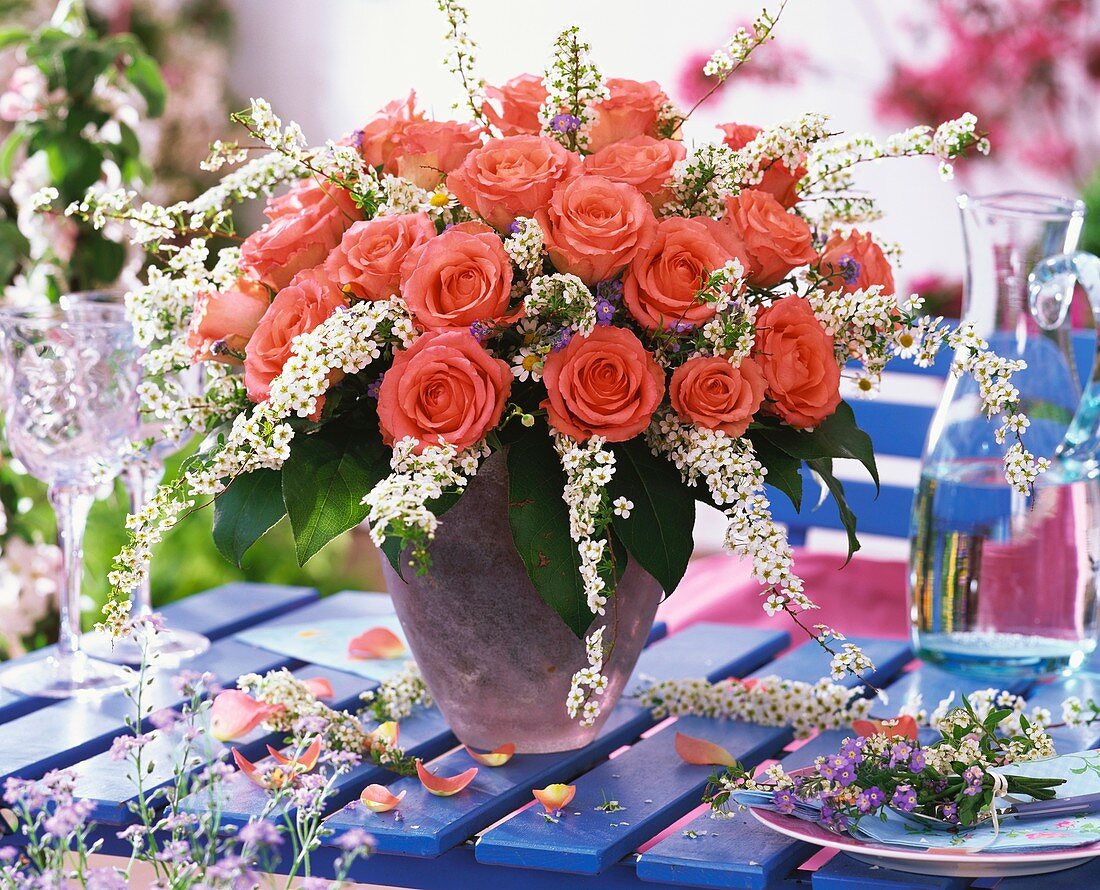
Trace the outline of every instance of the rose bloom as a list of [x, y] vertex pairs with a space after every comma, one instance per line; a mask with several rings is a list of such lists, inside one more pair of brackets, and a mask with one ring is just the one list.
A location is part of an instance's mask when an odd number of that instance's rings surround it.
[[665, 186], [671, 178], [674, 164], [686, 157], [686, 149], [680, 141], [668, 139], [661, 140], [642, 135], [610, 145], [584, 158], [585, 172], [632, 185], [645, 195], [656, 211], [671, 199], [671, 193]]
[[657, 221], [651, 208], [637, 188], [599, 176], [583, 175], [563, 183], [554, 191], [549, 206], [536, 214], [552, 262], [559, 272], [575, 274], [588, 285], [612, 277], [652, 244], [657, 232]]
[[811, 232], [806, 222], [799, 217], [787, 212], [773, 196], [760, 190], [747, 190], [726, 199], [726, 215], [719, 222], [703, 220], [719, 242], [730, 254], [747, 259], [747, 278], [753, 285], [764, 288], [773, 286], [783, 280], [793, 269], [813, 262], [817, 256], [813, 248]]
[[669, 393], [672, 406], [682, 420], [704, 428], [723, 432], [734, 438], [743, 435], [763, 401], [766, 388], [765, 379], [754, 359], [746, 358], [735, 368], [727, 358], [716, 356], [699, 356], [690, 359], [676, 369], [671, 378]]
[[656, 81], [642, 82], [620, 78], [610, 78], [605, 82], [610, 94], [607, 99], [594, 104], [593, 109], [596, 113], [596, 119], [589, 131], [588, 151], [595, 153], [613, 143], [633, 138], [640, 135], [658, 136], [657, 126], [659, 113], [669, 100], [667, 96]]
[[384, 443], [391, 446], [399, 439], [411, 437], [418, 439], [417, 453], [441, 440], [460, 449], [475, 444], [499, 423], [511, 386], [512, 376], [507, 362], [491, 356], [469, 332], [456, 330], [424, 333], [408, 349], [395, 352], [392, 366], [383, 376], [378, 396], [378, 415]]
[[420, 188], [432, 190], [442, 183], [446, 175], [460, 165], [470, 152], [481, 146], [481, 128], [472, 123], [424, 121], [410, 124], [404, 128], [397, 147], [386, 166], [394, 166], [397, 175], [412, 182]]
[[[191, 318], [187, 335], [187, 346], [192, 351], [192, 362], [212, 360], [226, 364], [239, 365], [243, 362], [232, 353], [241, 354], [271, 303], [270, 293], [265, 286], [254, 280], [241, 278], [225, 291], [199, 293]], [[224, 344], [224, 348], [215, 353], [213, 346], [218, 343]]]
[[303, 180], [283, 196], [270, 200], [265, 213], [271, 221], [245, 239], [241, 246], [240, 265], [247, 276], [260, 281], [274, 291], [283, 289], [299, 271], [319, 265], [339, 243], [345, 230], [362, 216], [349, 192], [330, 183], [322, 185], [311, 180]]
[[[483, 90], [487, 100], [482, 104], [482, 111], [490, 122], [505, 136], [534, 135], [540, 132], [539, 110], [548, 95], [541, 76], [530, 74], [520, 74], [499, 87], [487, 86]], [[493, 105], [492, 101], [499, 103], [499, 110]]]
[[491, 139], [481, 148], [471, 152], [457, 169], [449, 174], [446, 181], [447, 187], [461, 203], [499, 230], [504, 230], [518, 217], [533, 217], [536, 211], [548, 203], [554, 190], [559, 183], [580, 173], [581, 165], [580, 157], [553, 140], [540, 136], [512, 136], [499, 139]]
[[698, 326], [714, 316], [715, 310], [712, 304], [697, 299], [697, 294], [707, 276], [724, 265], [728, 257], [703, 223], [697, 220], [673, 217], [658, 221], [656, 237], [650, 247], [635, 257], [623, 276], [623, 301], [631, 316], [649, 331], [672, 328], [679, 324]]
[[789, 296], [778, 300], [757, 316], [754, 357], [760, 366], [767, 384], [768, 396], [775, 401], [769, 407], [792, 427], [804, 428], [816, 426], [832, 414], [840, 402], [840, 369], [835, 357], [833, 337], [826, 332], [807, 301], [801, 297]]
[[388, 299], [398, 294], [401, 266], [411, 249], [436, 236], [436, 229], [427, 214], [422, 212], [390, 216], [382, 216], [354, 223], [344, 234], [340, 243], [329, 256], [324, 265], [325, 274], [341, 289], [361, 299], [376, 300]]
[[[791, 208], [799, 201], [796, 185], [807, 173], [806, 166], [800, 165], [793, 171], [782, 161], [774, 161], [765, 169], [761, 182], [748, 188], [764, 191], [770, 194], [786, 208]], [[761, 128], [745, 124], [730, 123], [718, 125], [724, 134], [724, 144], [738, 151], [759, 135]]]
[[549, 355], [544, 365], [543, 380], [549, 397], [540, 404], [547, 412], [550, 425], [559, 432], [581, 442], [597, 434], [612, 442], [627, 441], [645, 430], [665, 391], [664, 371], [634, 333], [623, 327], [597, 327], [587, 336], [574, 336], [564, 348]]
[[881, 284], [884, 294], [893, 294], [895, 290], [892, 268], [882, 250], [869, 233], [860, 233], [853, 229], [846, 237], [840, 232], [833, 232], [822, 251], [820, 269], [821, 274], [828, 277], [832, 285], [849, 293]]
[[337, 288], [318, 273], [305, 272], [278, 293], [261, 320], [246, 347], [245, 370], [245, 384], [249, 398], [256, 402], [265, 401], [269, 395], [271, 381], [279, 374], [291, 353], [291, 343], [296, 335], [312, 331], [339, 308], [346, 305], [346, 300]]
[[[416, 99], [415, 91], [411, 91], [406, 99], [393, 100], [377, 112], [358, 132], [358, 141], [360, 153], [369, 167], [384, 167], [400, 143], [402, 134], [411, 123], [424, 120], [424, 115], [415, 108]], [[389, 172], [395, 172], [392, 168]]]
[[482, 224], [468, 223], [452, 228], [410, 251], [401, 267], [401, 294], [418, 323], [427, 330], [467, 329], [475, 322], [509, 324], [518, 318], [520, 310], [509, 313], [513, 273], [511, 261], [498, 234]]

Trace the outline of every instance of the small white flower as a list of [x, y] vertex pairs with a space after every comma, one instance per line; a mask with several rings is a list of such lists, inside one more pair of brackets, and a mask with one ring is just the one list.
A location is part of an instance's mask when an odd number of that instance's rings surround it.
[[634, 503], [625, 497], [620, 496], [613, 501], [613, 510], [614, 514], [624, 519], [629, 518], [631, 512], [634, 508]]

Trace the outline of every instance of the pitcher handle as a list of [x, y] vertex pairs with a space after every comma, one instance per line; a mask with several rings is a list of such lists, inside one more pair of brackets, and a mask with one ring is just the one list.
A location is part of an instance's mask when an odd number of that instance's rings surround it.
[[1080, 284], [1086, 293], [1093, 313], [1097, 336], [1097, 346], [1091, 374], [1074, 417], [1055, 455], [1055, 462], [1072, 475], [1100, 476], [1100, 258], [1087, 252], [1079, 251], [1046, 258], [1037, 264], [1028, 279], [1030, 310], [1037, 324], [1047, 331], [1061, 326], [1067, 318], [1076, 284]]

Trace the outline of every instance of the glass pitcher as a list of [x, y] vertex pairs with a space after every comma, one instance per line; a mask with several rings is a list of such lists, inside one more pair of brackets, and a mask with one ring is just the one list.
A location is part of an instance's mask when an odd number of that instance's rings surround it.
[[993, 436], [997, 425], [984, 416], [975, 382], [950, 376], [929, 431], [913, 513], [909, 582], [911, 624], [916, 652], [926, 662], [993, 683], [1051, 676], [1080, 667], [1094, 649], [1097, 624], [1097, 584], [1100, 579], [1100, 466], [1096, 457], [1100, 435], [1100, 373], [1096, 373], [1083, 400], [1068, 317], [1076, 283], [1089, 290], [1095, 315], [1100, 319], [1100, 260], [1075, 250], [1084, 219], [1084, 203], [1042, 195], [1007, 193], [979, 197], [959, 196], [968, 265], [963, 316], [1001, 357], [1026, 360], [1028, 368], [1012, 377], [1031, 425], [1024, 435], [1027, 449], [1054, 462], [1027, 496], [1014, 491], [1004, 480], [1002, 458], [1009, 443], [999, 445]]

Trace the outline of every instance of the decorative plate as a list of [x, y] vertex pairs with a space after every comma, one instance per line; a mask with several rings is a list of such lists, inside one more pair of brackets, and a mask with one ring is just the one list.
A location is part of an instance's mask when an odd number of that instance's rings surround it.
[[906, 848], [859, 840], [846, 835], [838, 835], [812, 822], [758, 808], [750, 808], [754, 817], [765, 826], [788, 837], [827, 848], [839, 850], [866, 864], [919, 874], [961, 877], [1005, 877], [1040, 874], [1068, 869], [1082, 864], [1100, 855], [1100, 842], [1064, 850], [1008, 853], [986, 853], [947, 848]]

